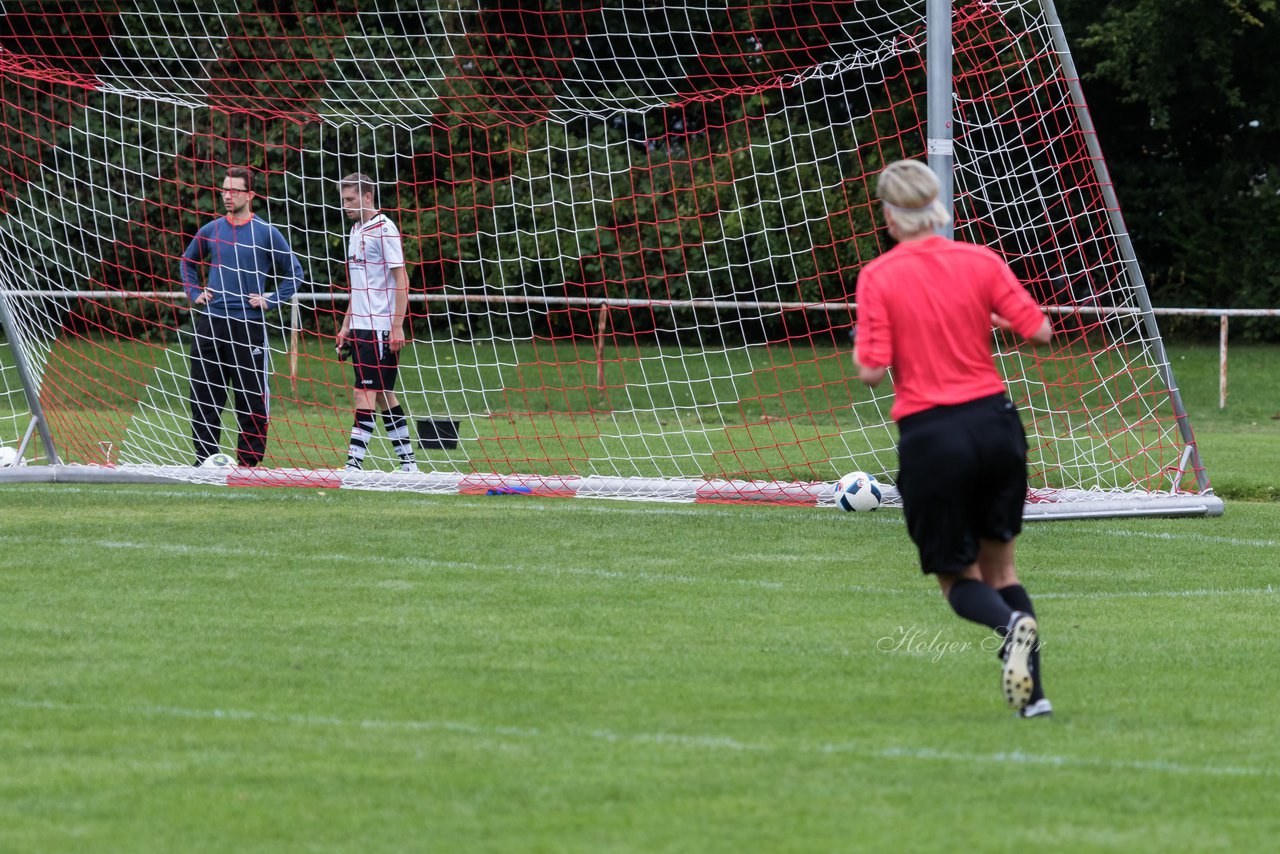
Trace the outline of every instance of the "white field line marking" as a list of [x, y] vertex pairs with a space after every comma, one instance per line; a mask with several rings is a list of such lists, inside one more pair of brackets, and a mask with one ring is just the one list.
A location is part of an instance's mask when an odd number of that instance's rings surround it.
[[[715, 505], [655, 505], [648, 502], [603, 499], [599, 502], [556, 500], [549, 502], [518, 496], [499, 496], [476, 499], [453, 493], [424, 494], [418, 493], [396, 493], [406, 501], [438, 504], [441, 499], [448, 499], [448, 508], [477, 509], [507, 512], [512, 505], [540, 512], [559, 510], [564, 511], [642, 515], [779, 520], [779, 512], [810, 510], [815, 508], [757, 507], [742, 507], [736, 510], [720, 508]], [[282, 500], [303, 501], [322, 501], [336, 490], [319, 489], [320, 495], [311, 487], [297, 487], [259, 490], [198, 487], [176, 489], [159, 487], [112, 487], [109, 494], [146, 497], [278, 502]], [[101, 486], [84, 487], [59, 484], [13, 484], [4, 488], [9, 493], [48, 494], [51, 487], [59, 493], [84, 494], [106, 494]], [[859, 521], [902, 524], [901, 515], [860, 514]], [[344, 494], [355, 492], [362, 495], [390, 494], [390, 491], [346, 490]]]
[[[56, 490], [56, 494], [98, 494], [104, 496], [129, 496], [167, 498], [243, 500], [260, 501], [267, 497], [254, 492], [223, 488], [215, 489], [194, 487], [179, 489], [157, 487], [153, 488], [111, 488], [102, 486], [82, 487], [63, 484], [41, 485], [16, 484], [4, 487], [7, 492], [25, 492], [35, 494], [49, 494], [51, 489]], [[291, 495], [289, 490], [282, 489], [271, 499], [313, 497], [309, 493], [304, 496]]]
[[1238, 546], [1245, 546], [1265, 548], [1275, 548], [1280, 547], [1280, 541], [1263, 539], [1254, 539], [1238, 538], [1207, 535], [1196, 532], [1179, 533], [1165, 532], [1151, 532], [1127, 530], [1117, 530], [1103, 528], [1096, 532], [1109, 536], [1128, 537], [1174, 541], [1187, 541]]
[[[1129, 760], [1035, 754], [1019, 751], [987, 753], [968, 753], [928, 748], [898, 748], [881, 749], [876, 755], [883, 758], [902, 758], [969, 763], [1044, 765], [1056, 767], [1088, 767], [1114, 771], [1147, 771], [1191, 775], [1252, 777], [1270, 777], [1276, 774], [1270, 769], [1235, 766], [1196, 765], [1158, 760]], [[840, 745], [830, 745], [832, 752], [842, 752]], [[855, 745], [855, 752], [862, 753], [865, 747]]]
[[[441, 499], [449, 499], [449, 507], [494, 510], [497, 502], [539, 511], [570, 510], [576, 514], [587, 512], [595, 513], [687, 517], [779, 520], [779, 513], [791, 509], [810, 511], [815, 508], [745, 507], [734, 510], [719, 509], [714, 505], [658, 505], [637, 501], [568, 502], [561, 500], [548, 503], [521, 497], [505, 496], [480, 500], [460, 497], [454, 493], [427, 495], [413, 493], [405, 496], [415, 501], [437, 502]], [[264, 490], [213, 489], [193, 487], [182, 489], [144, 488], [114, 488], [111, 495], [134, 495], [142, 497], [221, 499], [245, 501], [323, 500], [307, 487]], [[1223, 537], [1191, 532], [1179, 533], [1108, 529], [1099, 525], [1092, 533], [1109, 536], [1154, 539], [1175, 542], [1186, 541], [1249, 547], [1280, 548], [1279, 540]], [[858, 514], [857, 524], [905, 524], [901, 514]], [[1052, 526], [1028, 528], [1022, 536], [1033, 537], [1042, 532], [1047, 535], [1060, 526], [1081, 530], [1079, 523], [1064, 521]], [[8, 493], [31, 492], [48, 492], [49, 485], [14, 484], [5, 488]], [[101, 493], [101, 487], [84, 487], [57, 485], [59, 493]], [[326, 496], [331, 490], [321, 490]], [[364, 490], [362, 494], [376, 494]]]
[[615, 580], [695, 585], [717, 583], [774, 590], [786, 589], [782, 582], [763, 579], [709, 579], [690, 575], [563, 566], [546, 566], [530, 564], [487, 564], [465, 561], [449, 561], [412, 557], [392, 557], [364, 554], [323, 553], [308, 555], [258, 548], [245, 548], [205, 544], [194, 545], [175, 543], [148, 543], [109, 539], [68, 537], [53, 539], [32, 536], [0, 535], [0, 542], [21, 542], [102, 549], [129, 550], [188, 556], [204, 554], [219, 557], [251, 558], [256, 561], [269, 560], [304, 560], [311, 563], [335, 563], [415, 569], [457, 569], [481, 572], [535, 573], [556, 576], [568, 575]]
[[[466, 561], [448, 561], [414, 557], [389, 557], [377, 555], [327, 552], [309, 555], [258, 548], [244, 548], [205, 544], [149, 543], [93, 538], [64, 537], [56, 539], [19, 535], [0, 535], [0, 543], [27, 543], [141, 551], [166, 554], [251, 558], [256, 561], [305, 559], [309, 563], [333, 563], [413, 569], [457, 569], [478, 572], [533, 573], [556, 577], [564, 575], [624, 581], [694, 585], [723, 584], [779, 591], [810, 591], [812, 586], [790, 584], [770, 579], [741, 578], [721, 579], [682, 574], [534, 564], [484, 564]], [[1061, 592], [1041, 591], [1035, 593], [1035, 599], [1076, 600], [1099, 600], [1141, 598], [1190, 598], [1273, 595], [1279, 591], [1272, 585], [1264, 587], [1219, 589], [1102, 591]], [[907, 588], [852, 584], [836, 586], [835, 591], [873, 595], [931, 597], [937, 595], [932, 587]]]
[[545, 730], [535, 727], [498, 726], [448, 720], [397, 720], [370, 718], [349, 719], [332, 716], [270, 713], [231, 709], [201, 709], [167, 706], [111, 706], [103, 704], [78, 704], [10, 698], [0, 702], [14, 708], [74, 713], [93, 712], [137, 717], [259, 723], [290, 726], [393, 732], [442, 732], [533, 739], [567, 738], [577, 741], [588, 739], [613, 743], [668, 746], [676, 748], [783, 753], [792, 752], [826, 755], [848, 755], [871, 760], [881, 759], [1040, 766], [1095, 768], [1112, 771], [1132, 771], [1220, 777], [1276, 777], [1276, 771], [1263, 767], [1197, 765], [1161, 760], [1131, 760], [1028, 753], [1022, 751], [979, 753], [916, 747], [877, 747], [859, 742], [804, 744], [749, 742], [725, 735], [663, 733], [622, 733], [605, 729], [581, 731]]
[[80, 537], [67, 537], [53, 538], [7, 534], [0, 536], [0, 543], [31, 543], [54, 546], [90, 547], [107, 550], [142, 550], [160, 554], [201, 555], [236, 557], [278, 557], [278, 554], [255, 548], [242, 548], [204, 543], [193, 545], [178, 543], [140, 543], [122, 540]]
[[1165, 591], [1089, 591], [1070, 593], [1056, 593], [1052, 592], [1036, 593], [1033, 599], [1070, 599], [1093, 600], [1136, 598], [1192, 598], [1226, 596], [1249, 596], [1272, 595], [1278, 592], [1271, 584], [1264, 588], [1208, 589], [1200, 589]]

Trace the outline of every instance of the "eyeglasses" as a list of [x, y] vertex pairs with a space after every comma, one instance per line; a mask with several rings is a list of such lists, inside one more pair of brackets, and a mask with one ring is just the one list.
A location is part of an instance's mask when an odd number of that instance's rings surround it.
[[246, 189], [239, 189], [219, 188], [219, 191], [224, 195], [237, 195], [250, 193], [250, 191]]

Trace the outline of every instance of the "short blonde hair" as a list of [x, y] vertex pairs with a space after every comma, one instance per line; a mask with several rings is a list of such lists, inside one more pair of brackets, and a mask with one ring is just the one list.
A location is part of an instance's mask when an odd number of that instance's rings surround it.
[[915, 160], [898, 160], [887, 165], [881, 173], [877, 183], [877, 195], [885, 206], [892, 210], [899, 231], [905, 234], [915, 234], [940, 228], [952, 219], [939, 200], [940, 186], [936, 176], [925, 164]]

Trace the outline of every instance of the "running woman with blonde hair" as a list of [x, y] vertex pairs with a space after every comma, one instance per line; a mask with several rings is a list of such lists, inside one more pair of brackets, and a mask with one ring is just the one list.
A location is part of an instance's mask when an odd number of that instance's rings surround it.
[[1051, 714], [1040, 679], [1039, 630], [1030, 598], [1015, 570], [1015, 539], [1020, 534], [1027, 482], [1025, 431], [992, 357], [992, 325], [1008, 330], [1038, 344], [1048, 344], [1053, 332], [1047, 317], [995, 251], [934, 234], [951, 219], [939, 199], [939, 182], [931, 170], [919, 161], [904, 160], [888, 164], [876, 185], [888, 231], [898, 244], [862, 269], [857, 285], [858, 330], [854, 358], [862, 382], [877, 387], [892, 366], [895, 398], [891, 413], [900, 430], [898, 482], [909, 535], [917, 547], [923, 572], [935, 576], [952, 609], [961, 617], [989, 627], [1002, 637], [1002, 692], [1009, 706], [1024, 718]]

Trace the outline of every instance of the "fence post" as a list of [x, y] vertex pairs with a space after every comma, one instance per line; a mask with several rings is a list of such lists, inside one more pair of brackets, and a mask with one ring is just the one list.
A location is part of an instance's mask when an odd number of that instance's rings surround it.
[[1223, 313], [1220, 317], [1220, 340], [1219, 349], [1220, 365], [1219, 388], [1219, 406], [1220, 410], [1225, 408], [1227, 395], [1227, 363], [1228, 329], [1229, 317]]

